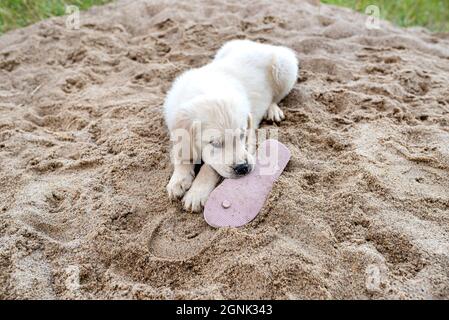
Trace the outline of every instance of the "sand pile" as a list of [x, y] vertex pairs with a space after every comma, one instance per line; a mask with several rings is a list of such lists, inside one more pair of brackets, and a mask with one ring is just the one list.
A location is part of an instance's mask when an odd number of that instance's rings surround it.
[[[434, 35], [420, 29], [404, 30], [382, 22], [380, 31], [365, 28], [366, 17], [347, 10], [304, 1], [267, 1], [196, 0], [176, 4], [160, 1], [123, 1], [82, 13], [80, 30], [67, 30], [64, 18], [52, 19], [0, 36], [0, 298], [305, 298], [449, 298], [449, 36]], [[169, 142], [161, 111], [164, 95], [172, 80], [182, 71], [208, 62], [222, 43], [236, 37], [289, 46], [297, 52], [302, 66], [300, 77], [292, 93], [281, 104], [287, 118], [279, 127], [281, 141], [291, 149], [292, 159], [258, 218], [245, 228], [216, 230], [206, 225], [201, 215], [183, 213], [180, 203], [169, 203], [164, 189], [170, 175]]]

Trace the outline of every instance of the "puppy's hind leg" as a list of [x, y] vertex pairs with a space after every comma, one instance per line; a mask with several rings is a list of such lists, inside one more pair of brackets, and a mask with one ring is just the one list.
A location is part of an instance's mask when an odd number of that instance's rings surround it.
[[276, 51], [273, 55], [271, 64], [270, 68], [270, 72], [272, 84], [274, 90], [273, 102], [277, 104], [290, 92], [296, 82], [297, 78], [298, 70], [298, 61], [293, 51], [287, 48], [283, 47], [278, 47]]
[[270, 121], [279, 123], [280, 122], [285, 119], [284, 113], [276, 103], [272, 103], [267, 110], [264, 116], [264, 119]]

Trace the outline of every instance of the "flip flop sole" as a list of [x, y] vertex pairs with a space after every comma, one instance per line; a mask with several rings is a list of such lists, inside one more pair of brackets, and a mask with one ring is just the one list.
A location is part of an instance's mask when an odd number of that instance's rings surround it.
[[240, 227], [252, 221], [258, 214], [262, 208], [273, 186], [274, 182], [281, 174], [288, 162], [291, 156], [290, 152], [286, 146], [276, 140], [268, 139], [263, 142], [258, 149], [255, 168], [249, 175], [236, 179], [225, 179], [210, 195], [205, 205], [204, 212], [204, 217], [207, 223], [214, 227]]

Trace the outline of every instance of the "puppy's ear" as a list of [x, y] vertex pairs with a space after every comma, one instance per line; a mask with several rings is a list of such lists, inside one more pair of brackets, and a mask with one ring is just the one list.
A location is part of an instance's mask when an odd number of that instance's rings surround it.
[[247, 123], [247, 139], [248, 151], [250, 154], [254, 154], [256, 149], [256, 137], [255, 130], [253, 122], [253, 119], [251, 114], [248, 114]]
[[251, 113], [248, 114], [247, 123], [247, 129], [250, 130], [254, 128], [253, 121], [253, 119]]
[[190, 144], [191, 155], [192, 159], [195, 164], [201, 163], [201, 122], [197, 120], [195, 120], [191, 122], [190, 131], [189, 130], [191, 139]]

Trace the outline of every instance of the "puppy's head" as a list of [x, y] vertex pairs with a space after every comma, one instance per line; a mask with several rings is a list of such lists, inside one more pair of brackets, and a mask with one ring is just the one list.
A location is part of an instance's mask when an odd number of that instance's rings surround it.
[[252, 121], [248, 106], [244, 105], [239, 105], [240, 102], [234, 101], [230, 98], [215, 99], [199, 99], [187, 108], [181, 111], [177, 118], [178, 127], [181, 126], [189, 133], [189, 139], [187, 143], [189, 145], [191, 157], [194, 161], [202, 161], [214, 168], [217, 173], [226, 178], [235, 178], [243, 176], [251, 172], [254, 167], [254, 157], [251, 150], [251, 133], [253, 128]]

